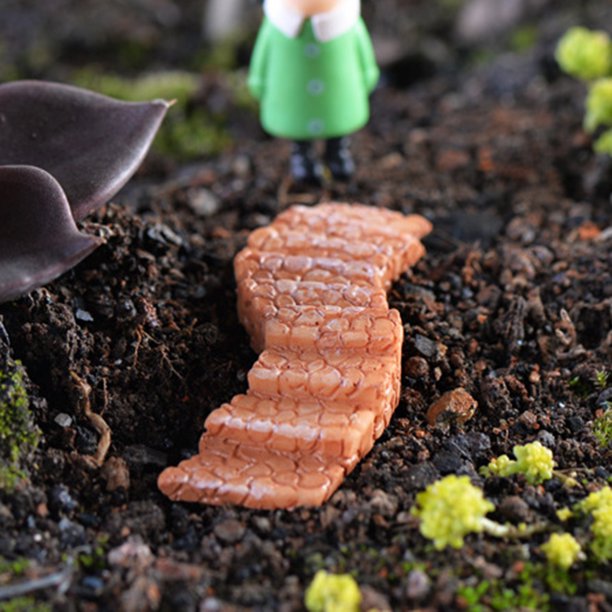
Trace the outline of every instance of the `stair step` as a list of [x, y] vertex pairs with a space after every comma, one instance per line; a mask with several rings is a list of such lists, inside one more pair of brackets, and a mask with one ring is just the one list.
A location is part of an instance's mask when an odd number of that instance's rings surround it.
[[213, 411], [206, 420], [205, 427], [208, 435], [230, 439], [238, 442], [256, 444], [273, 450], [296, 452], [315, 452], [340, 458], [349, 459], [357, 455], [362, 457], [369, 451], [373, 443], [377, 413], [352, 402], [327, 402], [315, 400], [297, 400], [290, 398], [271, 398], [249, 394], [235, 396], [231, 402]]
[[280, 280], [285, 279], [297, 281], [311, 281], [328, 283], [347, 283], [359, 285], [366, 285], [379, 288], [385, 288], [384, 270], [368, 261], [344, 261], [335, 257], [310, 256], [302, 255], [289, 255], [281, 253], [259, 251], [247, 247], [238, 254], [234, 261], [234, 270], [237, 283], [249, 278], [257, 281], [268, 280]]
[[280, 308], [274, 318], [267, 321], [265, 328], [265, 345], [267, 349], [290, 349], [296, 351], [312, 350], [322, 354], [335, 351], [354, 352], [362, 355], [379, 356], [401, 355], [403, 336], [403, 325], [398, 311], [378, 308], [335, 308], [310, 306]]
[[251, 336], [254, 349], [259, 353], [263, 348], [264, 332], [267, 321], [276, 317], [280, 308], [294, 306], [326, 306], [333, 308], [361, 307], [388, 310], [387, 298], [383, 289], [374, 287], [353, 285], [346, 282], [329, 284], [318, 282], [304, 282], [288, 280], [256, 281], [252, 279], [245, 279], [238, 284], [238, 310], [240, 321]]
[[202, 439], [200, 453], [182, 462], [176, 467], [170, 467], [163, 471], [158, 480], [158, 486], [163, 493], [174, 500], [218, 505], [230, 503], [252, 508], [289, 509], [299, 506], [319, 506], [331, 496], [358, 461], [357, 457], [348, 461], [331, 458], [309, 453], [283, 452], [219, 438], [205, 434]]
[[296, 399], [309, 399], [316, 398], [327, 401], [352, 401], [379, 411], [388, 404], [391, 398], [397, 400], [399, 396], [400, 374], [401, 366], [398, 354], [387, 357], [369, 357], [348, 351], [325, 354], [314, 352], [306, 352], [298, 354], [289, 350], [264, 350], [248, 375], [249, 389], [257, 394], [273, 397], [290, 397]]

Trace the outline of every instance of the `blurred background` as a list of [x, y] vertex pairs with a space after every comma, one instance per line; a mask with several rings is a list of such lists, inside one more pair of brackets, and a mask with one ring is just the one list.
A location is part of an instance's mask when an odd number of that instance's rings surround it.
[[[139, 100], [161, 97], [178, 100], [156, 144], [156, 150], [179, 162], [217, 154], [231, 147], [237, 137], [259, 135], [255, 104], [244, 87], [249, 57], [262, 12], [259, 0], [61, 0], [0, 0], [0, 82], [30, 77], [78, 84], [122, 99]], [[525, 61], [534, 64], [530, 72], [554, 80], [559, 74], [552, 55], [557, 39], [569, 27], [576, 24], [605, 28], [612, 24], [610, 3], [599, 0], [363, 0], [363, 14], [370, 28], [383, 74], [383, 86], [408, 88], [425, 79], [456, 74], [466, 67], [491, 72], [489, 80], [503, 95], [522, 85], [513, 81], [513, 74], [525, 75]]]

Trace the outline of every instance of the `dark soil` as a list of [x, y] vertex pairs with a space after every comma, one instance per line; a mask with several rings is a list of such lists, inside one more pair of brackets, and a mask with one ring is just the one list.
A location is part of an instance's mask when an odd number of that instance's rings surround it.
[[[576, 592], [561, 592], [521, 570], [544, 563], [539, 549], [546, 532], [521, 543], [471, 535], [462, 550], [438, 552], [419, 533], [410, 511], [418, 492], [444, 474], [470, 474], [498, 508], [493, 517], [503, 522], [547, 522], [551, 530], [562, 529], [555, 513], [610, 480], [610, 449], [598, 446], [592, 426], [611, 390], [595, 383], [597, 372], [609, 371], [612, 355], [612, 170], [594, 155], [581, 126], [583, 88], [552, 70], [547, 48], [524, 53], [501, 55], [482, 67], [432, 75], [406, 89], [389, 84], [374, 94], [372, 122], [353, 141], [360, 170], [353, 184], [305, 192], [294, 188], [285, 176], [288, 146], [262, 136], [255, 117], [244, 118], [232, 151], [182, 168], [153, 155], [121, 197], [85, 223], [86, 230], [106, 237], [106, 244], [73, 271], [47, 287], [0, 308], [0, 344], [23, 362], [32, 385], [34, 416], [44, 435], [28, 482], [0, 495], [0, 557], [32, 561], [24, 577], [0, 575], [0, 585], [59, 575], [53, 586], [32, 594], [62, 610], [172, 610], [301, 609], [304, 591], [317, 569], [354, 573], [372, 609], [468, 609], [470, 589], [486, 580], [518, 594], [506, 608], [612, 610], [610, 568], [588, 561], [569, 573]], [[256, 358], [236, 317], [232, 260], [250, 232], [294, 202], [310, 204], [330, 199], [353, 201], [426, 215], [435, 225], [426, 258], [392, 287], [389, 303], [400, 311], [406, 330], [402, 400], [390, 428], [324, 508], [269, 512], [170, 503], [155, 488], [158, 472], [194, 452], [207, 413], [246, 388], [246, 373]], [[519, 478], [482, 480], [477, 471], [493, 457], [536, 439], [553, 449], [559, 470], [575, 470], [579, 485], [570, 489], [557, 477], [538, 488]], [[475, 416], [464, 427], [432, 428], [425, 421], [426, 409], [446, 391], [463, 386], [479, 403]], [[82, 390], [73, 374], [91, 386], [90, 403], [112, 429], [111, 457], [100, 471], [83, 458], [96, 452], [99, 436], [84, 414]], [[519, 599], [528, 583], [535, 595]]]

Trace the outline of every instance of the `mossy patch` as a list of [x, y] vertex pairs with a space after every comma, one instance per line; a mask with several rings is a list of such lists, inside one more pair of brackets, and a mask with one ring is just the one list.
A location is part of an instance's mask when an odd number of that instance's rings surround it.
[[20, 363], [7, 359], [0, 363], [0, 489], [12, 489], [18, 481], [26, 476], [25, 468], [26, 462], [38, 445], [40, 434], [33, 421], [29, 408], [29, 400], [24, 381], [24, 370]]
[[49, 604], [38, 602], [33, 598], [28, 596], [29, 597], [18, 597], [4, 602], [0, 602], [0, 612], [51, 612], [52, 608]]
[[[179, 71], [158, 72], [133, 78], [126, 78], [110, 74], [101, 74], [91, 70], [84, 70], [75, 75], [74, 80], [75, 84], [121, 100], [137, 102], [158, 99], [173, 100], [174, 104], [163, 123], [153, 146], [157, 152], [180, 161], [218, 154], [230, 146], [231, 140], [227, 127], [227, 117], [222, 110], [212, 110], [206, 107], [205, 102], [199, 99], [202, 84], [201, 77], [194, 73]], [[254, 111], [257, 105], [245, 94], [246, 88], [243, 78], [238, 78], [233, 74], [223, 75], [222, 87], [226, 89], [228, 97], [236, 107]]]

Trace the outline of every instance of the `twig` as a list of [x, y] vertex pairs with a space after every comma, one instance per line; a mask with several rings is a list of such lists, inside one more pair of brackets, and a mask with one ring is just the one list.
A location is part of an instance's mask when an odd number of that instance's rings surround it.
[[35, 591], [56, 587], [60, 593], [66, 592], [70, 585], [74, 569], [74, 560], [71, 558], [67, 565], [60, 571], [41, 578], [38, 578], [18, 583], [0, 587], [0, 601], [26, 595]]
[[103, 465], [111, 444], [111, 429], [102, 417], [91, 409], [90, 395], [92, 390], [90, 385], [77, 374], [71, 370], [70, 374], [74, 382], [79, 386], [81, 394], [81, 408], [86, 417], [100, 435], [100, 437], [95, 455], [92, 456], [88, 455], [82, 457], [91, 467], [98, 468]]

